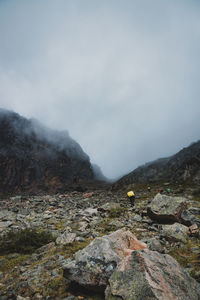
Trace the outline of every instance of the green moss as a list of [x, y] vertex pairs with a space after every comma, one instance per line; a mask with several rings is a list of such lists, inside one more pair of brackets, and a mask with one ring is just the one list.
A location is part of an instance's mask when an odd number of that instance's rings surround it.
[[65, 228], [66, 226], [65, 227], [66, 221], [67, 220], [61, 220], [61, 221], [55, 224], [55, 226], [57, 230], [61, 230]]
[[93, 239], [88, 239], [84, 242], [74, 242], [68, 245], [63, 246], [63, 250], [67, 258], [68, 257], [72, 257], [74, 253], [75, 253], [80, 250], [81, 250], [87, 246], [91, 241]]
[[196, 272], [200, 272], [200, 260], [199, 253], [193, 251], [194, 248], [199, 249], [200, 249], [200, 242], [198, 241], [199, 242], [189, 240], [185, 246], [180, 248], [175, 248], [170, 251], [169, 254], [170, 255], [176, 259], [183, 267], [185, 267], [189, 264], [193, 267], [193, 271], [191, 274], [194, 278], [200, 280], [200, 278], [195, 278], [195, 274]]
[[119, 207], [115, 208], [112, 208], [109, 213], [109, 217], [112, 218], [117, 218], [124, 215], [126, 211], [127, 210], [123, 207]]
[[61, 275], [56, 277], [52, 280], [51, 280], [47, 283], [46, 288], [43, 292], [43, 297], [47, 297], [47, 296], [51, 295], [51, 297], [55, 297], [53, 296], [60, 297], [66, 295], [66, 294], [68, 287], [65, 278]]
[[55, 239], [51, 234], [50, 232], [46, 231], [42, 231], [38, 232], [37, 230], [33, 229], [24, 229], [26, 230], [15, 231], [11, 231], [6, 234], [2, 237], [0, 239], [0, 255], [12, 253], [18, 253], [27, 254], [32, 253], [38, 248], [55, 240]]
[[7, 256], [3, 257], [7, 260], [6, 261], [3, 265], [0, 265], [0, 271], [5, 272], [12, 269], [16, 266], [20, 265], [22, 262], [27, 260], [30, 256], [31, 255], [18, 255], [18, 256], [12, 259], [8, 259]]
[[75, 231], [79, 230], [79, 224], [78, 223], [73, 221], [71, 224], [71, 227], [73, 231]]
[[99, 227], [95, 229], [100, 233], [100, 236], [104, 235], [109, 234], [109, 233], [114, 231], [117, 230], [116, 226], [111, 224], [109, 224], [112, 220], [112, 218], [106, 218], [97, 226]]

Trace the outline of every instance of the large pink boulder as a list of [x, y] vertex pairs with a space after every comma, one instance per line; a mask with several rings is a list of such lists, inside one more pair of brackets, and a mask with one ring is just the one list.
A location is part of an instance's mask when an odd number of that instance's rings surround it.
[[117, 267], [109, 279], [109, 284], [106, 290], [106, 300], [116, 300], [120, 299], [125, 300], [142, 300], [146, 299], [151, 300], [200, 300], [200, 285], [192, 278], [188, 274], [178, 263], [175, 259], [168, 255], [164, 255], [157, 252], [145, 249], [141, 251], [134, 251], [131, 255], [126, 257]]
[[75, 283], [82, 286], [86, 288], [98, 290], [104, 290], [108, 283], [108, 279], [112, 274], [119, 262], [129, 255], [135, 250], [140, 250], [146, 248], [146, 244], [139, 241], [137, 239], [130, 231], [126, 231], [126, 229], [121, 229], [117, 231], [103, 237], [97, 238], [90, 243], [87, 247], [82, 250], [78, 251], [74, 256], [74, 260], [68, 260], [63, 268], [64, 272], [64, 277], [71, 283]]

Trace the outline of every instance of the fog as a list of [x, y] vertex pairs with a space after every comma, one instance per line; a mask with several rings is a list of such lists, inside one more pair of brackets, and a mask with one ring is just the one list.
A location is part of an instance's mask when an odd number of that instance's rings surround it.
[[182, 148], [199, 139], [200, 117], [200, 80], [200, 2], [196, 0], [170, 0], [166, 1], [156, 0], [59, 0], [55, 1], [51, 0], [0, 0], [0, 107], [12, 110], [28, 118], [36, 118], [47, 126], [56, 130], [67, 130], [72, 138], [76, 140], [90, 157], [92, 163], [99, 165], [106, 176], [112, 178], [122, 175], [149, 161], [174, 154]]

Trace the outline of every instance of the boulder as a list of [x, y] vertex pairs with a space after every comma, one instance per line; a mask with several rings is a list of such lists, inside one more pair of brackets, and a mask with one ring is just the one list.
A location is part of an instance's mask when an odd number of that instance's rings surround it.
[[76, 233], [72, 233], [72, 232], [65, 231], [64, 233], [57, 237], [56, 242], [57, 245], [65, 245], [70, 244], [74, 242], [76, 238]]
[[121, 208], [120, 204], [115, 202], [110, 202], [106, 203], [97, 209], [100, 211], [104, 211], [109, 212], [113, 210], [116, 210]]
[[175, 197], [158, 194], [157, 194], [150, 204], [147, 208], [147, 213], [150, 218], [159, 222], [160, 223], [169, 223], [180, 222], [180, 219], [182, 211], [186, 209], [187, 204], [186, 203], [186, 199], [182, 197]]
[[87, 247], [75, 253], [73, 261], [69, 259], [66, 263], [63, 268], [64, 273], [63, 274], [66, 279], [72, 284], [75, 283], [81, 286], [91, 290], [99, 291], [103, 291], [108, 283], [109, 278], [120, 261], [134, 250], [138, 250], [146, 248], [146, 244], [139, 241], [137, 239], [131, 232], [124, 229], [121, 229], [117, 231], [110, 234], [96, 239], [91, 242]]
[[5, 221], [9, 221], [13, 220], [12, 221], [16, 219], [16, 214], [8, 210], [3, 209], [3, 210], [0, 211], [0, 220]]
[[88, 208], [84, 210], [83, 213], [84, 215], [89, 216], [97, 215], [98, 213], [97, 209], [95, 208]]
[[190, 207], [188, 210], [191, 214], [196, 215], [200, 215], [200, 207]]
[[188, 234], [189, 229], [187, 226], [177, 223], [175, 223], [171, 225], [162, 225], [162, 229], [161, 234], [163, 236], [168, 240], [172, 242], [177, 242], [179, 241], [185, 243], [187, 242], [188, 237], [187, 232]]
[[180, 217], [181, 223], [187, 226], [190, 226], [194, 224], [198, 224], [200, 228], [200, 219], [197, 219], [190, 211], [184, 210], [183, 210]]
[[116, 300], [120, 299], [127, 300], [142, 300], [146, 299], [151, 300], [198, 300], [200, 296], [200, 285], [192, 278], [189, 275], [178, 263], [175, 259], [168, 255], [161, 254], [155, 251], [144, 249], [144, 250], [132, 252], [130, 256], [126, 257], [117, 267], [109, 279], [109, 284], [106, 290], [106, 300]]

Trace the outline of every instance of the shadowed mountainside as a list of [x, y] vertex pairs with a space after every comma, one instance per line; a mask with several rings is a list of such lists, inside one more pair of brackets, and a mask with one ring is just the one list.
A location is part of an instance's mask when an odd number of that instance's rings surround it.
[[95, 177], [89, 157], [84, 152], [78, 143], [71, 138], [67, 132], [60, 132], [46, 128], [36, 120], [29, 120], [11, 111], [0, 109], [0, 193], [13, 193], [27, 191], [27, 192], [52, 191], [67, 189], [73, 182], [93, 181]]
[[193, 183], [200, 184], [200, 141], [196, 141], [198, 142], [193, 143], [188, 147], [184, 148], [176, 154], [170, 157], [166, 158], [162, 158], [146, 164], [137, 168], [133, 171], [119, 179], [114, 185], [114, 187], [118, 187], [134, 183], [146, 183], [165, 182], [163, 181], [172, 182], [180, 182], [182, 183], [188, 181]]

